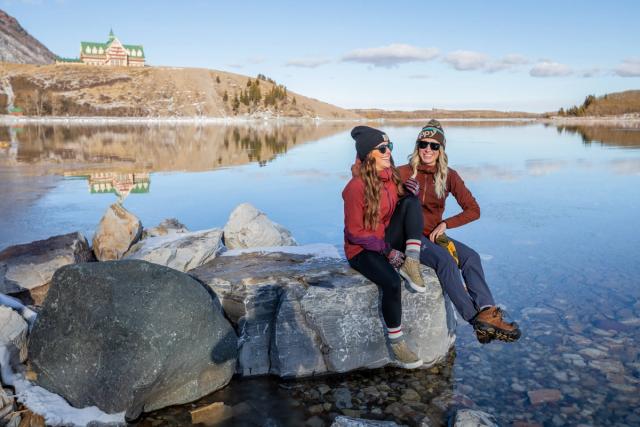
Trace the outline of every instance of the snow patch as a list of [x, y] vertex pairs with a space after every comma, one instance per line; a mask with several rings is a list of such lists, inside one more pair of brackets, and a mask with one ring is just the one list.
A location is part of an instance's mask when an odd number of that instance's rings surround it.
[[3, 344], [0, 348], [0, 369], [3, 383], [14, 387], [16, 398], [33, 412], [43, 416], [47, 425], [56, 426], [85, 426], [93, 421], [104, 423], [114, 423], [125, 424], [124, 412], [114, 414], [107, 414], [95, 406], [79, 409], [73, 407], [60, 396], [32, 383], [24, 378], [24, 374], [12, 372], [9, 363], [9, 352]]
[[263, 247], [258, 247], [226, 250], [221, 256], [236, 256], [241, 254], [257, 252], [266, 253], [280, 252], [301, 255], [310, 255], [316, 258], [334, 258], [338, 259], [342, 258], [335, 246], [324, 243], [319, 243], [300, 246], [285, 246]]

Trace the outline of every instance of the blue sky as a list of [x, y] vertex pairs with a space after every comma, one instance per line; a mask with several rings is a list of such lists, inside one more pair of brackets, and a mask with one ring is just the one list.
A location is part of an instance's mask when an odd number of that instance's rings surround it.
[[273, 78], [295, 92], [348, 108], [418, 109], [423, 108], [482, 108], [508, 110], [548, 111], [582, 102], [585, 96], [640, 88], [640, 1], [535, 1], [464, 1], [438, 2], [416, 1], [333, 1], [315, 2], [293, 1], [180, 1], [0, 0], [0, 8], [19, 20], [23, 27], [55, 53], [62, 56], [78, 56], [80, 40], [105, 41], [110, 27], [124, 44], [143, 44], [149, 65], [200, 67], [229, 71], [252, 76], [261, 73]]

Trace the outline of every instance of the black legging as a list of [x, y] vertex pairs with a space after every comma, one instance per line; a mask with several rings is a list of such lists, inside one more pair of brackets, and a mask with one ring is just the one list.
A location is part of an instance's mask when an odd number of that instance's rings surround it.
[[[382, 291], [382, 300], [381, 309], [387, 328], [395, 328], [401, 325], [402, 312], [401, 293], [401, 279], [398, 273], [391, 265], [384, 254], [367, 250], [364, 250], [348, 260], [350, 266], [380, 287]], [[401, 199], [397, 204], [389, 225], [385, 231], [385, 239], [393, 249], [404, 251], [406, 240], [411, 239], [420, 240], [423, 227], [423, 220], [420, 203], [416, 197], [409, 196]]]

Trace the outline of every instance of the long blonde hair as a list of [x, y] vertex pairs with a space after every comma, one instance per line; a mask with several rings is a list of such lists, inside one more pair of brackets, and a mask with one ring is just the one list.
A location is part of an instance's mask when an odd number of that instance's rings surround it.
[[[360, 169], [360, 176], [365, 185], [364, 198], [365, 209], [364, 210], [364, 221], [365, 229], [373, 230], [377, 229], [379, 218], [378, 219], [380, 198], [382, 182], [378, 176], [375, 158], [370, 154], [361, 162]], [[396, 184], [399, 198], [404, 192], [400, 175], [391, 158], [392, 181]]]
[[[439, 155], [436, 164], [436, 171], [434, 175], [436, 196], [441, 199], [446, 196], [446, 190], [448, 171], [448, 157], [443, 148], [441, 143], [439, 150]], [[420, 159], [419, 152], [418, 143], [416, 143], [414, 151], [408, 158], [413, 171], [413, 177], [415, 177], [421, 161]]]

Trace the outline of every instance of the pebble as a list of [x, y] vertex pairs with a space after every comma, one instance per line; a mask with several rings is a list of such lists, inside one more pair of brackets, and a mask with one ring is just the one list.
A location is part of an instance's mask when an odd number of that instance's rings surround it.
[[420, 401], [420, 394], [418, 393], [414, 390], [410, 388], [409, 388], [405, 390], [405, 391], [401, 396], [401, 400], [405, 402], [418, 401]]
[[352, 408], [352, 399], [350, 389], [344, 387], [333, 390], [333, 396], [335, 404], [338, 409], [342, 409], [347, 408], [347, 409]]
[[539, 389], [527, 392], [528, 396], [530, 400], [531, 404], [536, 405], [543, 403], [558, 401], [562, 399], [562, 395], [559, 389]]

